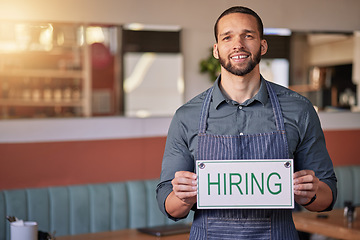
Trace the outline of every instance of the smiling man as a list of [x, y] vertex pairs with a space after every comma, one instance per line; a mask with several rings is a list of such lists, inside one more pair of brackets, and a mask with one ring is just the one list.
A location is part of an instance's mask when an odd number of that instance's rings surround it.
[[261, 57], [267, 52], [268, 46], [263, 36], [263, 25], [259, 16], [251, 9], [244, 7], [233, 7], [223, 12], [215, 23], [214, 29], [216, 42], [213, 51], [214, 57], [218, 59], [221, 65], [221, 74], [211, 88], [200, 94], [179, 108], [175, 114], [169, 129], [162, 165], [161, 180], [157, 187], [157, 197], [160, 208], [165, 215], [174, 220], [186, 217], [192, 208], [195, 212], [190, 238], [195, 239], [299, 239], [293, 223], [291, 209], [196, 209], [197, 193], [197, 176], [194, 172], [196, 160], [278, 159], [294, 159], [294, 198], [296, 202], [311, 211], [320, 211], [331, 210], [336, 198], [336, 180], [332, 163], [327, 151], [323, 134], [318, 117], [311, 103], [304, 97], [288, 89], [265, 80], [260, 74], [259, 64]]

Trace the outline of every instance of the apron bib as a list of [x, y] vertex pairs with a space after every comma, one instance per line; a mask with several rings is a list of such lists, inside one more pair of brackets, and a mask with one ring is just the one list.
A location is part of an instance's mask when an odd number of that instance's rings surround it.
[[[228, 239], [261, 239], [298, 240], [298, 235], [293, 222], [291, 209], [200, 209], [196, 209], [190, 235], [190, 239], [219, 239], [223, 240]], [[203, 104], [200, 118], [198, 138], [197, 160], [226, 160], [249, 159], [285, 159], [289, 158], [288, 147], [285, 131], [284, 123], [278, 99], [271, 86], [267, 81], [265, 81], [274, 113], [277, 131], [273, 132], [263, 133], [248, 135], [211, 135], [206, 133], [208, 115], [213, 88], [209, 89]]]

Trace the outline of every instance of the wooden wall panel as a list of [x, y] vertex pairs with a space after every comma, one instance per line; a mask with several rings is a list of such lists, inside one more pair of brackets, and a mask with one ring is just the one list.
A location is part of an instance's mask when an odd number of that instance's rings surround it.
[[8, 189], [30, 187], [37, 187], [65, 185], [108, 182], [130, 180], [159, 178], [161, 169], [161, 164], [166, 137], [155, 137], [153, 138], [141, 138], [114, 140], [80, 141], [58, 142], [28, 143], [22, 143], [0, 144], [1, 167], [0, 170], [0, 189]]
[[355, 165], [360, 165], [360, 129], [352, 129], [354, 130], [348, 129], [350, 130], [330, 130], [324, 131], [326, 142], [327, 148], [334, 165], [336, 166]]

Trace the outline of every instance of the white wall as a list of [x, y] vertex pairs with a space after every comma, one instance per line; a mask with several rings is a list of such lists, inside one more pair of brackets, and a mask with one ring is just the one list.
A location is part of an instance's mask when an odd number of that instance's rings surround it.
[[[75, 141], [112, 139], [118, 139], [156, 137], [166, 136], [172, 117], [145, 118], [103, 117], [97, 117], [95, 118], [54, 119], [26, 119], [4, 120], [0, 121], [0, 143], [15, 143], [38, 142]], [[319, 113], [319, 116], [323, 130], [343, 130], [360, 129], [360, 114], [348, 112], [342, 113]]]
[[239, 0], [183, 0], [177, 1], [163, 0], [56, 0], [0, 0], [0, 19], [57, 21], [68, 22], [87, 22], [121, 24], [135, 22], [151, 24], [164, 24], [179, 25], [183, 28], [182, 37], [182, 48], [184, 55], [185, 81], [185, 100], [188, 100], [209, 86], [208, 77], [199, 73], [199, 60], [208, 55], [208, 49], [214, 44], [213, 29], [213, 24], [220, 13], [227, 8], [234, 5], [245, 5], [254, 9], [262, 17], [265, 27], [281, 27], [300, 30], [352, 31], [360, 28], [360, 1], [356, 0], [301, 0], [253, 0], [249, 1]]

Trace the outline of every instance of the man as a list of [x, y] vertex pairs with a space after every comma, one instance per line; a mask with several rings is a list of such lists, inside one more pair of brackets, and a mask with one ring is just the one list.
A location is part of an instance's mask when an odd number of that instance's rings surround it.
[[259, 63], [262, 55], [267, 52], [268, 46], [263, 36], [263, 25], [259, 16], [249, 8], [241, 7], [232, 7], [220, 15], [214, 27], [216, 42], [213, 49], [213, 56], [218, 59], [221, 65], [221, 73], [213, 87], [199, 95], [178, 109], [170, 126], [162, 164], [161, 181], [157, 188], [157, 196], [160, 209], [170, 218], [176, 220], [186, 217], [191, 209], [195, 210], [190, 239], [298, 239], [290, 209], [196, 209], [197, 189], [197, 177], [194, 172], [195, 160], [248, 159], [294, 159], [294, 198], [296, 202], [311, 211], [331, 210], [336, 198], [336, 180], [331, 160], [326, 149], [324, 137], [317, 114], [309, 101], [295, 92], [267, 81], [260, 76]]

